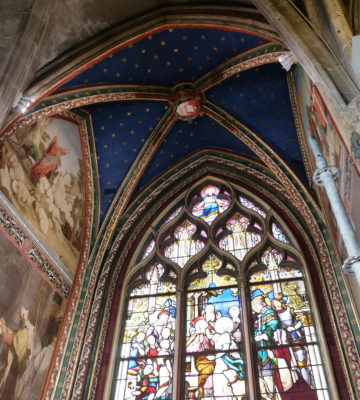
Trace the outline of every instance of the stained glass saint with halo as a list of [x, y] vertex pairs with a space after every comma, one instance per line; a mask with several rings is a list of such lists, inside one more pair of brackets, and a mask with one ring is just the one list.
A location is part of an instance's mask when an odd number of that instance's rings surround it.
[[261, 257], [262, 264], [250, 277], [250, 296], [254, 330], [253, 335], [257, 354], [258, 382], [261, 398], [276, 400], [280, 397], [284, 400], [302, 399], [317, 400], [329, 400], [326, 378], [322, 364], [319, 347], [302, 273], [292, 255], [288, 256], [276, 248], [269, 246], [263, 253]]
[[214, 221], [217, 216], [228, 208], [230, 203], [230, 198], [228, 193], [221, 193], [220, 188], [215, 185], [206, 185], [200, 192], [201, 197], [197, 203], [193, 206], [192, 211], [193, 215], [202, 219], [210, 225]]
[[[148, 233], [131, 279], [122, 331], [118, 368], [116, 373], [115, 400], [246, 400], [253, 392], [258, 399], [275, 400], [330, 400], [329, 392], [305, 282], [304, 272], [298, 256], [299, 251], [290, 239], [289, 231], [273, 216], [269, 217], [269, 207], [227, 183], [209, 182], [184, 192], [184, 200], [176, 202], [169, 211], [161, 216]], [[253, 380], [256, 384], [256, 391], [247, 384], [249, 371], [256, 371]], [[238, 280], [242, 273], [247, 286], [240, 288]], [[174, 359], [179, 361], [179, 373], [174, 373]], [[247, 297], [249, 304], [244, 307], [241, 300]], [[253, 352], [247, 351], [253, 345]]]

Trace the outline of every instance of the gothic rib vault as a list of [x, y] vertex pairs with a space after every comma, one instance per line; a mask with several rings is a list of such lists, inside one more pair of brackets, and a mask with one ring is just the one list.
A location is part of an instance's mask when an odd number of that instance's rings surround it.
[[[85, 301], [77, 292], [81, 287], [92, 296], [102, 285], [94, 286], [99, 276], [90, 274], [92, 266], [102, 269], [107, 262], [106, 253], [112, 246], [119, 230], [116, 226], [162, 174], [168, 174], [188, 160], [204, 152], [219, 151], [229, 155], [235, 153], [264, 168], [277, 184], [294, 193], [299, 193], [308, 200], [299, 200], [297, 206], [299, 210], [312, 200], [307, 192], [311, 188], [308, 161], [299, 123], [299, 115], [295, 115], [294, 82], [279, 62], [278, 57], [289, 53], [288, 41], [280, 36], [257, 11], [246, 2], [243, 8], [229, 7], [223, 15], [215, 15], [217, 7], [211, 7], [207, 14], [204, 7], [163, 9], [109, 31], [39, 71], [26, 92], [31, 104], [23, 113], [17, 110], [3, 126], [1, 134], [3, 140], [18, 130], [45, 118], [66, 115], [84, 119], [89, 138], [95, 140], [91, 147], [93, 168], [92, 213], [86, 229], [92, 228], [85, 245], [90, 262], [82, 261], [73, 283], [73, 291], [67, 317], [68, 327], [62, 331], [63, 336], [57, 362], [64, 366], [70, 364], [69, 370], [60, 373], [54, 363], [48, 382], [48, 396], [81, 398], [83, 390], [95, 396], [97, 370], [86, 378], [89, 362], [86, 358], [82, 366], [79, 359], [81, 352], [86, 353], [93, 340], [105, 340], [101, 331], [87, 343], [85, 336], [85, 324], [95, 330], [92, 321], [87, 322], [92, 304], [87, 302], [80, 312], [80, 304]], [[340, 73], [334, 80], [340, 87], [342, 82], [349, 99], [356, 92], [351, 82]], [[64, 346], [69, 350], [69, 337], [81, 344], [85, 339], [86, 346], [76, 348], [72, 356], [63, 356]], [[185, 109], [185, 115], [179, 115], [178, 106], [195, 100], [199, 110]], [[69, 328], [79, 311], [81, 329]], [[95, 280], [89, 287], [86, 279]], [[232, 17], [231, 10], [238, 10]], [[61, 385], [54, 384], [59, 379]]]

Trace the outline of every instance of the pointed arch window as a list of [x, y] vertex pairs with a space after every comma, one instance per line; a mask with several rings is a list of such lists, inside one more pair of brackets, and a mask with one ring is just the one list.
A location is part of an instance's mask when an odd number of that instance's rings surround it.
[[245, 399], [255, 396], [259, 399], [275, 400], [304, 399], [330, 399], [320, 347], [307, 287], [305, 260], [290, 232], [268, 206], [240, 189], [227, 183], [211, 180], [190, 189], [179, 202], [162, 215], [146, 234], [137, 257], [130, 269], [128, 291], [124, 302], [123, 323], [119, 338], [119, 352], [113, 394], [113, 399], [150, 400], [206, 399], [221, 400]]

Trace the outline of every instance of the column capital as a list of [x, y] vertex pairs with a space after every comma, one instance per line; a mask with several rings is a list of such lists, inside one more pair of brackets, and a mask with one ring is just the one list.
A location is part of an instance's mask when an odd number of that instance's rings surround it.
[[290, 51], [291, 52], [284, 53], [277, 57], [278, 60], [284, 69], [288, 72], [294, 64], [298, 62], [296, 58], [295, 57], [294, 53]]
[[314, 183], [318, 186], [324, 186], [324, 182], [323, 180], [324, 174], [330, 173], [333, 180], [335, 180], [339, 177], [340, 173], [339, 169], [335, 166], [327, 166], [320, 168], [316, 169], [313, 175], [313, 179]]

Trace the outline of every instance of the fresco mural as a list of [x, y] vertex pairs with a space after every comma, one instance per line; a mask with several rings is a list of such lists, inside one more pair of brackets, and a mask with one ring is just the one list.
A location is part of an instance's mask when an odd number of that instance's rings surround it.
[[358, 173], [352, 161], [351, 156], [348, 151], [344, 137], [342, 136], [321, 95], [317, 87], [310, 80], [301, 67], [295, 67], [295, 76], [296, 86], [301, 115], [304, 128], [306, 135], [312, 135], [316, 137], [321, 147], [325, 159], [328, 165], [339, 167], [341, 173], [339, 181], [339, 189], [347, 211], [350, 212], [351, 208], [351, 200], [350, 196], [351, 190], [351, 184], [354, 179], [359, 179]]
[[[360, 240], [360, 213], [358, 212], [360, 180], [360, 176], [354, 160], [347, 148], [351, 148], [351, 144], [346, 142], [343, 136], [339, 130], [324, 101], [316, 86], [312, 83], [301, 67], [297, 66], [295, 69], [295, 78], [297, 94], [305, 135], [314, 135], [320, 144], [325, 158], [328, 165], [335, 166], [340, 169], [340, 175], [337, 181], [339, 192], [347, 212], [357, 229], [357, 236]], [[322, 189], [317, 192], [321, 198], [328, 224], [338, 248], [340, 257], [345, 259], [347, 255], [342, 239], [339, 236], [339, 232], [335, 224], [335, 219], [330, 207], [326, 194]], [[351, 287], [354, 294], [356, 294], [358, 286], [355, 278], [347, 275], [347, 280]], [[354, 300], [359, 308], [360, 304], [359, 296], [354, 295]], [[309, 154], [312, 154], [306, 140], [305, 145]], [[313, 164], [311, 171], [316, 169], [314, 159]]]
[[6, 196], [35, 233], [42, 239], [46, 246], [56, 254], [60, 262], [70, 274], [74, 275], [78, 262], [81, 244], [83, 204], [83, 166], [82, 151], [78, 126], [70, 121], [58, 118], [49, 118], [36, 123], [19, 131], [5, 142], [0, 145], [0, 189]]
[[0, 252], [2, 256], [1, 268], [2, 272], [0, 295], [0, 400], [35, 400], [40, 398], [46, 375], [54, 349], [56, 339], [65, 308], [65, 302], [43, 277], [25, 258], [6, 237], [3, 233], [0, 233]]

